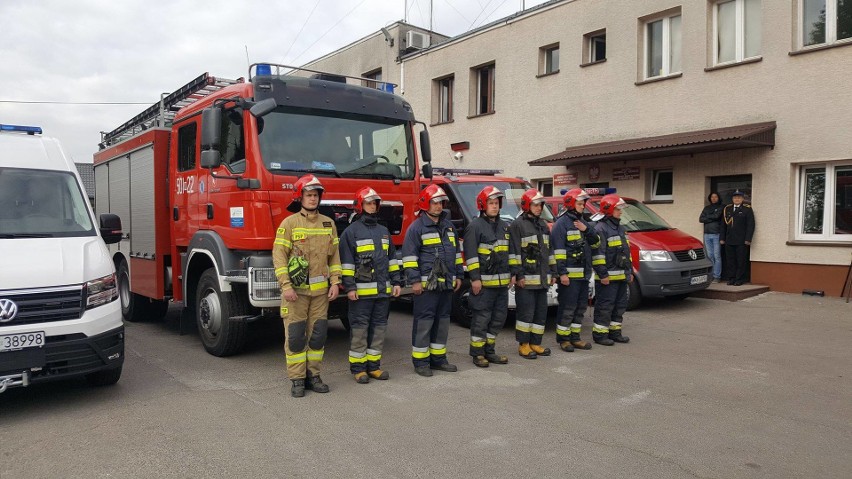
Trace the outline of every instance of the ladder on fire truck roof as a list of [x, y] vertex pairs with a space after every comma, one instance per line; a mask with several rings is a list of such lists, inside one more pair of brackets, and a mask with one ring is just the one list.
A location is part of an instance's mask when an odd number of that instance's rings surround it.
[[160, 101], [154, 104], [122, 125], [110, 132], [101, 132], [101, 149], [118, 143], [144, 130], [155, 126], [165, 127], [170, 126], [177, 111], [227, 86], [244, 82], [243, 77], [234, 80], [211, 76], [206, 72], [170, 94], [163, 94]]

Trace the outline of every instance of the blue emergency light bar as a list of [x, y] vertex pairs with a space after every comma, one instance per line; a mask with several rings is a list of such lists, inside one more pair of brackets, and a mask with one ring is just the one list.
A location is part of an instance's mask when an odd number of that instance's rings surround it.
[[14, 125], [0, 124], [0, 131], [20, 132], [24, 132], [30, 135], [39, 134], [43, 133], [41, 127], [34, 126]]
[[476, 169], [454, 168], [446, 168], [437, 167], [433, 168], [433, 174], [438, 174], [443, 176], [452, 175], [498, 175], [503, 173], [503, 170], [497, 169]]

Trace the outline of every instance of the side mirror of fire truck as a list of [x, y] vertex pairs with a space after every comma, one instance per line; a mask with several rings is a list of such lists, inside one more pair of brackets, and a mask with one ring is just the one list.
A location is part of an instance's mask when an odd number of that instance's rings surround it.
[[99, 224], [100, 234], [106, 244], [112, 244], [120, 242], [122, 238], [122, 227], [120, 217], [114, 214], [101, 214], [99, 218]]
[[427, 179], [431, 179], [433, 175], [431, 160], [431, 150], [428, 131], [424, 129], [420, 133], [420, 146], [422, 155], [421, 156], [423, 162], [422, 171], [422, 176]]
[[274, 110], [278, 105], [274, 98], [268, 98], [255, 103], [250, 109], [250, 113], [256, 118], [260, 118], [266, 115]]

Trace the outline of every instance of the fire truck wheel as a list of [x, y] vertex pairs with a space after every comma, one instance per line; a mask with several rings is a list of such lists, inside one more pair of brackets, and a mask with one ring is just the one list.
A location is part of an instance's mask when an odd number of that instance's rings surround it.
[[165, 315], [166, 311], [157, 306], [159, 302], [164, 304], [167, 311], [168, 302], [152, 300], [144, 296], [131, 292], [130, 288], [129, 269], [126, 261], [122, 260], [117, 267], [117, 277], [120, 303], [123, 317], [130, 322], [137, 322], [161, 318]]
[[202, 274], [198, 284], [196, 298], [196, 316], [199, 334], [206, 351], [215, 356], [229, 356], [237, 353], [243, 348], [246, 338], [246, 322], [230, 320], [231, 317], [248, 315], [250, 310], [247, 293], [241, 294], [236, 287], [231, 292], [223, 293], [220, 289], [215, 268], [210, 268]]
[[461, 288], [457, 291], [453, 293], [451, 315], [453, 321], [465, 328], [469, 328], [472, 320], [472, 311], [469, 305], [468, 300], [470, 293], [470, 283], [468, 279], [463, 280]]

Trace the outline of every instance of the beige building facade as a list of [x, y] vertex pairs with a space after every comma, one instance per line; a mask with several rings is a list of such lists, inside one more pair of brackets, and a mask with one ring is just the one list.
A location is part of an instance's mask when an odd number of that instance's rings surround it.
[[[506, 175], [527, 177], [548, 195], [577, 185], [616, 187], [619, 194], [646, 202], [673, 225], [701, 239], [699, 214], [711, 189], [727, 197], [737, 187], [746, 191], [758, 221], [751, 252], [752, 281], [782, 291], [823, 290], [829, 295], [840, 295], [852, 256], [852, 88], [852, 6], [840, 0], [694, 0], [685, 3], [666, 0], [606, 1], [594, 0], [565, 0], [549, 2], [450, 39], [434, 36], [429, 48], [399, 50], [388, 47], [383, 31], [311, 63], [309, 67], [358, 76], [382, 67], [386, 81], [397, 83], [419, 119], [429, 124], [435, 167], [500, 168]], [[396, 34], [410, 26], [399, 23], [388, 29]]]

